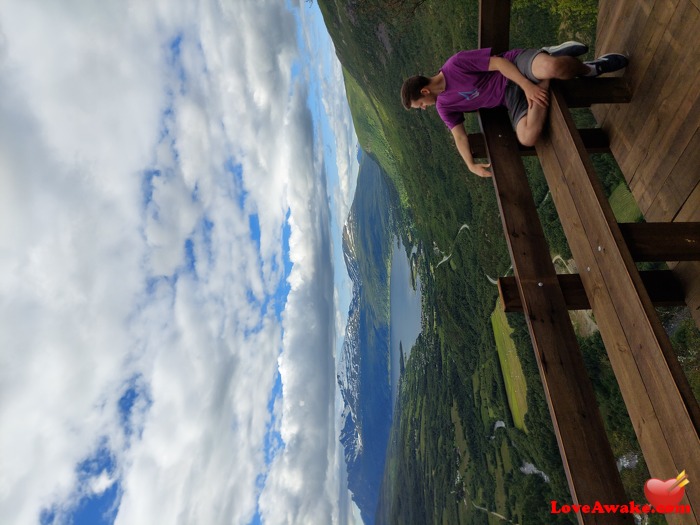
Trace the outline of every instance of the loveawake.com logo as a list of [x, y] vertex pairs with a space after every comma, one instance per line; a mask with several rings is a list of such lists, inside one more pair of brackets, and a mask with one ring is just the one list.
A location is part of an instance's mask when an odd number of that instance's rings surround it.
[[647, 481], [644, 487], [644, 491], [649, 504], [638, 504], [631, 500], [628, 504], [604, 504], [598, 501], [593, 504], [565, 504], [560, 506], [557, 501], [551, 501], [551, 514], [560, 514], [578, 513], [587, 514], [648, 514], [659, 513], [668, 514], [672, 513], [685, 514], [691, 513], [690, 505], [679, 505], [685, 493], [685, 486], [690, 482], [684, 470], [675, 478], [664, 481], [653, 478]]

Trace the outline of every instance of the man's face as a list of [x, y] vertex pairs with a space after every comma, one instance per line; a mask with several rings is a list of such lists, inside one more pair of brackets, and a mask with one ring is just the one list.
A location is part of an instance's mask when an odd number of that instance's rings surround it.
[[430, 93], [424, 95], [417, 100], [412, 101], [411, 107], [415, 109], [421, 109], [425, 110], [427, 107], [435, 105], [436, 101], [436, 96]]

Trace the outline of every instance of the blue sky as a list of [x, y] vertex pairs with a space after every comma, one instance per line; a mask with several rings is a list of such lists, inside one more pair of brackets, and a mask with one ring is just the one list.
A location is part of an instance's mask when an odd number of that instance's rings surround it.
[[353, 520], [340, 463], [335, 357], [342, 337], [351, 291], [342, 257], [341, 232], [352, 200], [357, 172], [357, 146], [339, 67], [317, 6], [300, 0], [172, 0], [126, 4], [118, 0], [90, 3], [72, 0], [56, 5], [38, 0], [9, 0], [0, 4], [0, 324], [0, 444], [4, 452], [0, 472], [0, 523], [345, 523]]

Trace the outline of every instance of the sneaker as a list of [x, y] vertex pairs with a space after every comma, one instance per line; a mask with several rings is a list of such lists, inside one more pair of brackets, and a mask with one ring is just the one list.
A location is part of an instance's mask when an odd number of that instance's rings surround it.
[[595, 75], [591, 76], [597, 76], [606, 73], [617, 71], [624, 68], [628, 65], [629, 61], [625, 55], [617, 53], [611, 53], [603, 55], [592, 61], [585, 62], [583, 63], [594, 68], [595, 68]]
[[576, 57], [585, 54], [588, 50], [588, 46], [582, 43], [575, 41], [569, 41], [555, 46], [545, 47], [540, 48], [551, 56], [557, 57], [560, 56], [567, 56]]

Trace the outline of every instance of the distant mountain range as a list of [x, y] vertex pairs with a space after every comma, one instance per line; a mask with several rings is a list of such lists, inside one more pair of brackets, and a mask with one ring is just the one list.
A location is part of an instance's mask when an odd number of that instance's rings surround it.
[[365, 524], [373, 524], [384, 468], [387, 445], [392, 419], [392, 402], [390, 376], [389, 274], [393, 234], [390, 201], [392, 193], [386, 177], [373, 159], [364, 154], [360, 167], [356, 192], [351, 210], [343, 232], [343, 251], [349, 275], [353, 282], [353, 292], [337, 378], [345, 405], [340, 439], [345, 450], [349, 487], [360, 510]]

